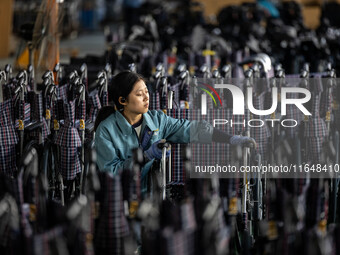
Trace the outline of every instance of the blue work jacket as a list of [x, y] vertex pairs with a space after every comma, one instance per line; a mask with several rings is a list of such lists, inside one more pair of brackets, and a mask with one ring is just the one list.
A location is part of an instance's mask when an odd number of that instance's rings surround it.
[[[174, 143], [187, 143], [191, 142], [210, 143], [212, 140], [213, 126], [207, 122], [190, 121], [185, 119], [176, 119], [168, 116], [161, 111], [149, 110], [147, 113], [143, 114], [143, 118], [140, 136], [138, 137], [136, 131], [120, 112], [116, 111], [98, 125], [95, 135], [95, 146], [97, 154], [97, 165], [101, 171], [107, 171], [117, 175], [118, 169], [131, 169], [132, 163], [132, 149], [140, 147], [145, 151], [155, 142], [161, 139], [166, 139], [167, 142]], [[151, 160], [144, 165], [141, 175], [143, 182], [154, 160]]]

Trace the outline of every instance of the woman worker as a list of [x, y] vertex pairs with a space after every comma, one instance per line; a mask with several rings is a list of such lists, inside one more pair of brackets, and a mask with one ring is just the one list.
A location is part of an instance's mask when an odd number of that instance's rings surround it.
[[113, 78], [112, 84], [109, 90], [109, 95], [112, 97], [117, 110], [112, 107], [102, 109], [97, 118], [95, 126], [96, 131], [95, 136], [95, 145], [97, 153], [97, 165], [101, 171], [108, 171], [113, 173], [117, 173], [119, 169], [131, 169], [132, 161], [132, 149], [139, 147], [143, 148], [144, 154], [145, 164], [142, 170], [142, 182], [143, 192], [146, 187], [146, 176], [154, 160], [162, 158], [162, 149], [158, 145], [166, 141], [172, 143], [181, 143], [198, 142], [202, 143], [221, 142], [233, 144], [257, 144], [253, 138], [242, 136], [232, 136], [213, 127], [207, 122], [190, 121], [185, 119], [178, 119], [172, 118], [166, 115], [161, 111], [149, 110], [149, 95], [147, 87], [143, 79], [139, 74], [129, 71], [122, 71]]

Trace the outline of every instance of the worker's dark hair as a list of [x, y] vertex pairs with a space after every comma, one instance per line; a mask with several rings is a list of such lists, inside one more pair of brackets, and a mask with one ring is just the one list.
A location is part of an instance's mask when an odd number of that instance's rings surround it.
[[132, 91], [134, 86], [138, 81], [143, 80], [144, 80], [142, 76], [134, 72], [130, 71], [123, 71], [114, 76], [114, 77], [108, 89], [109, 95], [109, 99], [113, 100], [114, 103], [117, 109], [118, 110], [122, 110], [124, 106], [119, 103], [119, 97], [123, 97], [126, 100], [128, 96], [131, 92]]
[[96, 118], [94, 128], [94, 130], [95, 132], [100, 123], [113, 113], [115, 112], [115, 110], [114, 106], [104, 106], [104, 107], [100, 109]]
[[[133, 89], [134, 85], [140, 80], [145, 80], [142, 76], [134, 72], [126, 70], [128, 71], [123, 71], [114, 76], [110, 85], [109, 86], [108, 91], [109, 101], [113, 101], [116, 107], [119, 111], [123, 110], [124, 106], [119, 103], [119, 97], [123, 97], [124, 100], [127, 100], [128, 95], [130, 94]], [[106, 106], [101, 108], [97, 115], [94, 128], [96, 130], [100, 123], [104, 120], [110, 115], [115, 112], [114, 106]]]

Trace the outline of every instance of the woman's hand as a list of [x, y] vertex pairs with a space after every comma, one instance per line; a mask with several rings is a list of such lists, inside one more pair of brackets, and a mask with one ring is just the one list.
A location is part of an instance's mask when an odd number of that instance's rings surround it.
[[253, 138], [245, 136], [244, 136], [235, 135], [230, 138], [230, 144], [235, 145], [241, 145], [250, 146], [254, 146], [255, 149], [256, 147], [256, 142]]
[[[163, 139], [162, 139], [157, 141], [150, 146], [150, 148], [145, 151], [144, 152], [144, 156], [147, 162], [153, 159], [161, 159], [162, 157], [162, 149], [167, 140]], [[170, 150], [168, 149], [167, 149], [166, 156], [167, 158], [170, 154]]]

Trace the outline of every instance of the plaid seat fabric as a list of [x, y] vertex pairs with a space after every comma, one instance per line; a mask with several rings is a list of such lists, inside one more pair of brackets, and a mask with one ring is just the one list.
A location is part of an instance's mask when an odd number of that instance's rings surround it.
[[62, 147], [81, 147], [81, 141], [78, 133], [74, 123], [75, 123], [75, 102], [73, 101], [74, 102], [65, 103], [64, 106], [65, 120], [64, 125], [62, 125], [59, 131], [57, 137], [56, 135], [54, 143]]
[[[173, 144], [171, 150], [171, 162], [172, 170], [171, 168], [172, 173], [171, 174], [172, 178], [171, 179], [172, 182], [184, 182], [186, 178], [185, 175], [185, 169], [183, 163], [183, 161], [181, 155], [183, 148], [184, 145], [178, 144]], [[168, 109], [167, 111], [167, 115], [174, 118], [181, 119], [189, 119], [189, 110], [185, 109]]]
[[[253, 118], [256, 119], [260, 119], [263, 121], [264, 125], [261, 127], [250, 127], [250, 136], [254, 138], [256, 140], [258, 153], [261, 154], [262, 158], [265, 160], [267, 155], [267, 151], [268, 139], [271, 135], [271, 133], [266, 121], [264, 120], [267, 116], [258, 116], [254, 115]], [[255, 109], [262, 110], [264, 109], [264, 105], [267, 94], [267, 92], [262, 92], [262, 93], [258, 95], [254, 94], [253, 97], [253, 105]], [[252, 123], [252, 125], [259, 125], [258, 123], [256, 124]]]
[[89, 96], [89, 105], [90, 111], [89, 109], [88, 119], [94, 123], [97, 116], [98, 112], [101, 108], [101, 105], [99, 97], [97, 93], [94, 93]]
[[68, 88], [69, 88], [68, 84], [66, 84], [62, 86], [58, 86], [57, 89], [57, 98], [60, 99], [67, 101], [68, 95]]
[[[228, 159], [229, 153], [229, 148], [227, 144], [220, 144], [216, 143], [212, 144], [207, 144], [191, 143], [192, 162], [196, 165], [209, 165], [219, 163], [223, 164], [220, 162]], [[190, 120], [205, 121], [212, 124], [212, 119], [217, 118], [226, 119], [222, 116], [225, 112], [224, 110], [220, 111], [220, 114], [216, 114], [218, 110], [211, 109], [207, 111], [207, 115], [201, 115], [201, 110], [190, 110]], [[227, 125], [222, 125], [219, 127], [215, 127], [223, 131], [228, 129]], [[222, 161], [215, 161], [220, 160]]]
[[17, 170], [16, 161], [16, 152], [15, 145], [9, 145], [3, 146], [0, 141], [0, 172], [4, 173], [9, 176], [13, 176], [14, 172]]
[[16, 163], [16, 153], [15, 146], [18, 142], [18, 136], [16, 132], [12, 121], [13, 119], [13, 105], [12, 100], [7, 100], [0, 104], [0, 172], [10, 176], [17, 170]]
[[[250, 117], [250, 113], [247, 109], [245, 112], [245, 115], [233, 115], [232, 109], [207, 109], [207, 115], [201, 115], [201, 110], [190, 110], [190, 120], [195, 120], [200, 121], [204, 120], [212, 124], [214, 119], [222, 119], [228, 121], [226, 124], [217, 125], [214, 127], [231, 135], [235, 135], [244, 134], [249, 128], [247, 123]], [[225, 143], [224, 144], [222, 140], [220, 144], [216, 142], [212, 144], [191, 144], [192, 154], [192, 158], [193, 162], [204, 165], [217, 164], [224, 165], [232, 162], [230, 145]]]
[[122, 238], [129, 235], [129, 227], [124, 213], [123, 198], [123, 194], [120, 175], [113, 176], [111, 173], [103, 172], [100, 175], [101, 191], [95, 196], [99, 199], [100, 205], [100, 214], [96, 225], [95, 240], [96, 249], [107, 254], [124, 254], [123, 242]]
[[183, 183], [186, 179], [186, 174], [185, 170], [181, 156], [181, 152], [183, 151], [184, 147], [184, 145], [178, 144], [174, 144], [171, 148], [171, 181], [174, 182], [178, 182]]
[[[293, 119], [297, 121], [297, 125], [296, 127], [292, 127], [286, 128], [288, 127], [283, 127], [283, 128], [288, 136], [288, 137], [293, 138], [294, 138], [297, 136], [299, 128], [300, 125], [302, 120], [304, 119], [303, 114], [297, 107], [297, 106], [292, 104], [288, 104], [287, 106], [286, 104], [286, 119]], [[298, 94], [296, 93], [289, 93], [288, 95], [287, 93], [287, 98], [294, 99], [292, 98], [296, 99], [298, 98]]]
[[2, 85], [3, 91], [3, 95], [4, 101], [9, 100], [7, 99], [12, 99], [13, 97], [14, 92], [15, 88], [15, 84], [12, 82], [5, 84]]
[[30, 133], [30, 136], [34, 139], [38, 141], [39, 141], [39, 137], [41, 133], [42, 139], [43, 143], [44, 142], [50, 133], [50, 129], [49, 131], [46, 120], [43, 116], [43, 101], [42, 94], [40, 93], [36, 94], [35, 92], [31, 92], [27, 94], [30, 102], [31, 102], [32, 110], [32, 121], [36, 121], [44, 123], [43, 124], [41, 128], [34, 130]]
[[320, 163], [321, 161], [321, 153], [323, 145], [324, 139], [326, 138], [322, 137], [308, 137], [307, 140], [307, 158], [308, 162], [316, 163]]
[[328, 136], [328, 131], [325, 122], [322, 118], [318, 117], [314, 117], [316, 118], [311, 118], [306, 122], [305, 137], [324, 137]]
[[312, 115], [308, 120], [306, 123], [305, 136], [306, 137], [324, 137], [328, 135], [328, 131], [326, 127], [326, 125], [324, 121], [320, 116], [320, 105], [321, 93], [319, 92], [312, 92], [312, 100], [311, 100], [308, 108], [312, 114]]
[[108, 93], [107, 92], [103, 92], [101, 96], [101, 102], [102, 106], [107, 106], [108, 104]]
[[160, 108], [160, 100], [159, 93], [155, 92], [157, 93], [151, 93], [149, 96], [149, 109], [152, 110], [159, 110]]
[[81, 165], [78, 152], [78, 148], [72, 147], [60, 147], [60, 159], [58, 163], [59, 163], [59, 170], [61, 171], [63, 178], [67, 180], [71, 180], [75, 179], [76, 175], [81, 172]]
[[333, 95], [333, 91], [334, 91], [332, 87], [330, 88], [326, 87], [327, 85], [328, 84], [323, 84], [325, 85], [325, 89], [321, 95], [320, 110], [320, 116], [324, 118], [326, 117], [326, 113], [329, 112], [330, 114], [332, 113]]
[[75, 109], [76, 113], [75, 118], [78, 120], [82, 119], [85, 120], [86, 114], [86, 104], [85, 100], [81, 100], [79, 103], [75, 103]]
[[81, 166], [79, 157], [78, 152], [78, 147], [82, 146], [80, 138], [77, 130], [74, 126], [75, 108], [75, 101], [64, 104], [65, 114], [65, 120], [64, 125], [62, 125], [53, 142], [59, 146], [60, 146], [60, 155], [61, 157], [59, 161], [59, 168], [64, 178], [68, 180], [71, 180], [75, 178], [76, 174], [81, 172]]
[[233, 126], [229, 125], [224, 125], [224, 127], [223, 128], [219, 127], [216, 128], [218, 128], [233, 135], [237, 135], [244, 134], [248, 131], [250, 131], [250, 129], [247, 123], [249, 121], [250, 117], [250, 112], [249, 110], [245, 110], [245, 115], [233, 115], [232, 109], [229, 109], [225, 110], [219, 110], [222, 112], [222, 116], [226, 116], [226, 119], [232, 121]]
[[25, 125], [29, 123], [30, 123], [31, 119], [31, 105], [28, 103], [21, 101], [19, 101], [18, 106], [18, 108], [16, 108], [16, 112], [17, 120], [15, 124], [16, 130], [19, 126], [18, 118], [19, 119], [22, 115]]
[[3, 146], [8, 145], [12, 145], [17, 144], [18, 140], [18, 138], [13, 125], [13, 105], [12, 100], [6, 100], [5, 102], [1, 103], [0, 104], [0, 126], [1, 130], [0, 135], [0, 142]]
[[314, 85], [311, 98], [312, 98], [307, 107], [312, 114], [305, 123], [305, 131], [304, 135], [307, 140], [307, 153], [308, 157], [307, 160], [314, 162], [320, 162], [320, 158], [323, 142], [325, 137], [328, 136], [328, 130], [324, 119], [320, 117], [320, 104], [322, 92], [322, 83], [317, 80], [310, 85]]

